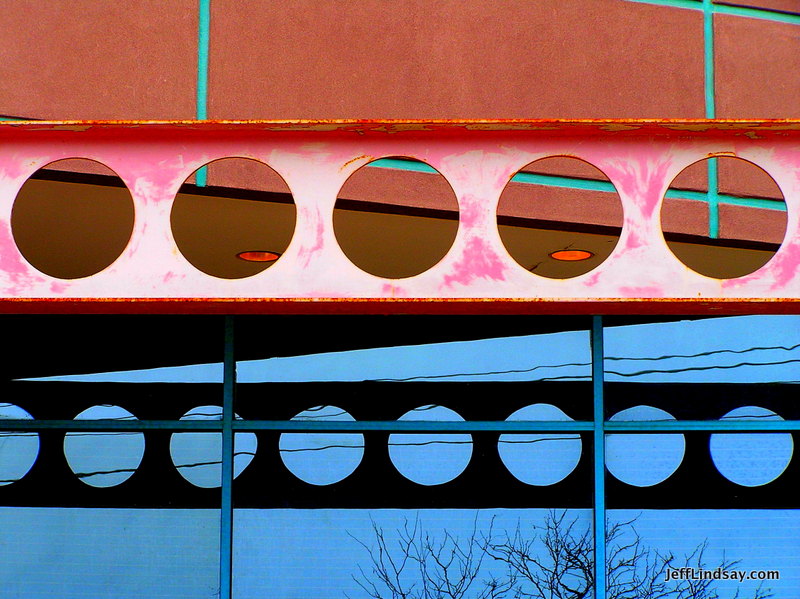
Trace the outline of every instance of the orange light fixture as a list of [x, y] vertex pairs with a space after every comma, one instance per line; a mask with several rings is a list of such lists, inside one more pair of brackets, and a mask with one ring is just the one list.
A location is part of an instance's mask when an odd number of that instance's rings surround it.
[[594, 253], [586, 250], [570, 249], [565, 249], [552, 252], [548, 255], [555, 260], [572, 262], [586, 260], [594, 256]]
[[240, 252], [236, 255], [239, 259], [250, 262], [274, 262], [280, 257], [280, 253], [262, 250], [252, 250]]

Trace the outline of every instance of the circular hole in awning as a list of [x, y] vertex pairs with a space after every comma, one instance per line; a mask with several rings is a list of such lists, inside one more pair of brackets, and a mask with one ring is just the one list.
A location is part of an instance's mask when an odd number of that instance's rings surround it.
[[96, 274], [110, 266], [123, 252], [132, 235], [134, 220], [134, 207], [130, 193], [122, 181], [112, 170], [96, 161], [85, 159], [69, 159], [53, 162], [38, 170], [22, 186], [13, 205], [11, 223], [14, 240], [25, 259], [38, 270], [47, 275], [62, 279], [78, 279]]
[[[210, 163], [194, 173], [180, 189], [174, 201], [171, 216], [172, 232], [180, 252], [196, 268], [207, 274], [223, 279], [238, 279], [255, 275], [275, 264], [288, 247], [294, 232], [296, 217], [296, 210], [290, 190], [284, 180], [269, 166], [253, 159], [237, 158], [224, 158]], [[274, 259], [263, 259], [268, 256]]]

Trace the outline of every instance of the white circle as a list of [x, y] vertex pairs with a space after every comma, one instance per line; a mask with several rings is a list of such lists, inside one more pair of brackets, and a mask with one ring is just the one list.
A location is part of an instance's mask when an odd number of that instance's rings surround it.
[[[0, 486], [8, 485], [21, 479], [28, 473], [38, 457], [40, 443], [38, 434], [34, 432], [16, 431], [0, 431]], [[7, 403], [1, 403], [0, 408], [0, 419], [33, 419], [29, 413], [20, 407]]]
[[[64, 441], [64, 453], [70, 468], [81, 481], [91, 486], [100, 488], [116, 486], [130, 478], [139, 466], [144, 455], [145, 441], [143, 433], [130, 431], [97, 432], [96, 431], [67, 432]], [[95, 420], [102, 419], [125, 420], [137, 420], [132, 414], [119, 406], [109, 405], [95, 405], [76, 415], [75, 420]]]
[[[181, 432], [172, 434], [170, 442], [170, 452], [173, 463], [182, 477], [195, 486], [203, 488], [215, 488], [221, 486], [222, 470], [222, 434], [211, 432]], [[249, 465], [255, 455], [257, 447], [257, 437], [253, 432], [234, 433], [234, 455], [233, 474], [235, 478]], [[180, 420], [222, 420], [222, 410], [220, 406], [208, 405], [194, 408], [185, 414]], [[237, 414], [235, 419], [241, 419]]]
[[[389, 436], [389, 452], [392, 463], [403, 476], [416, 483], [427, 486], [443, 484], [453, 480], [462, 473], [469, 463], [473, 448], [471, 434], [439, 433], [407, 434], [394, 433]], [[427, 405], [411, 410], [399, 418], [400, 421], [431, 421], [442, 422], [465, 421], [462, 417], [452, 410], [439, 405]]]
[[[320, 433], [281, 433], [279, 443], [280, 456], [285, 466], [298, 478], [312, 485], [329, 485], [345, 479], [359, 466], [364, 454], [364, 438], [362, 434], [352, 433], [318, 432]], [[325, 422], [330, 421], [356, 421], [349, 413], [335, 406], [321, 405], [303, 411], [291, 419], [297, 421]]]
[[[712, 459], [719, 472], [729, 480], [741, 486], [752, 487], [764, 485], [778, 478], [790, 463], [793, 452], [793, 441], [791, 433], [716, 433], [711, 435], [709, 445]], [[778, 415], [769, 409], [753, 406], [744, 406], [733, 410], [724, 415], [720, 420], [784, 420]]]
[[[582, 442], [579, 434], [550, 433], [539, 434], [504, 434], [499, 437], [498, 450], [502, 462], [512, 475], [525, 484], [540, 486], [552, 485], [566, 478], [575, 468], [579, 462], [582, 451]], [[527, 406], [516, 411], [508, 417], [506, 421], [573, 421], [561, 409], [550, 404], [535, 404]]]
[[[640, 487], [652, 486], [662, 482], [671, 476], [680, 466], [685, 454], [685, 435], [672, 433], [639, 433], [637, 434], [610, 434], [606, 436], [606, 466], [610, 473], [619, 480], [629, 485]], [[676, 419], [666, 411], [654, 407], [640, 405], [619, 412], [610, 418], [610, 421], [667, 421]]]

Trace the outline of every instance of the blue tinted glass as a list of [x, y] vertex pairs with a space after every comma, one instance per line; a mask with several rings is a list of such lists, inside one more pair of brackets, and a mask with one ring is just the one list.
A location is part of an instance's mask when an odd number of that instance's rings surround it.
[[568, 587], [591, 596], [593, 555], [591, 510], [427, 510], [325, 510], [255, 510], [239, 509], [235, 511], [234, 598], [240, 599], [300, 597], [318, 599], [340, 596], [359, 597], [450, 597], [442, 588], [459, 589], [458, 597], [514, 597], [516, 592], [533, 593], [537, 584], [541, 584], [549, 574], [533, 566], [537, 563], [560, 571], [557, 582], [564, 593]]
[[610, 576], [609, 594], [613, 593], [615, 583], [620, 596], [630, 596], [622, 591], [652, 582], [667, 596], [704, 597], [792, 597], [800, 586], [800, 513], [796, 510], [612, 510], [608, 511], [609, 541], [607, 566]]

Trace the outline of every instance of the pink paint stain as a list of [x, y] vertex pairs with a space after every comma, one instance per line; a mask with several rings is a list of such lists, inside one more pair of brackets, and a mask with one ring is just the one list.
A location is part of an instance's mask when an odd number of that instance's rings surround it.
[[299, 258], [302, 262], [302, 267], [307, 267], [310, 262], [313, 258], [315, 254], [319, 253], [324, 247], [324, 236], [325, 228], [321, 219], [317, 219], [317, 224], [315, 233], [314, 244], [301, 250]]
[[41, 283], [45, 281], [44, 277], [33, 274], [32, 268], [27, 265], [20, 257], [18, 249], [8, 228], [4, 227], [0, 227], [0, 272], [4, 272], [9, 277], [13, 284], [4, 291], [10, 296], [13, 297], [22, 295], [36, 284]]
[[472, 227], [480, 221], [482, 213], [481, 201], [473, 195], [464, 196], [459, 218], [460, 223], [465, 227]]
[[779, 165], [791, 171], [794, 171], [800, 163], [800, 148], [781, 146], [773, 152], [773, 158]]
[[29, 174], [31, 168], [26, 163], [30, 164], [37, 160], [22, 154], [15, 154], [11, 157], [0, 159], [0, 177], [4, 177], [13, 180], [17, 180], [20, 176]]
[[771, 287], [772, 290], [785, 287], [796, 277], [798, 269], [800, 266], [800, 245], [794, 244], [780, 250], [773, 259], [774, 263], [771, 269], [776, 282]]
[[584, 283], [587, 287], [591, 287], [596, 286], [598, 282], [602, 272], [595, 272], [585, 279]]
[[401, 287], [398, 287], [396, 283], [384, 283], [381, 288], [381, 297], [408, 297], [408, 292]]
[[645, 245], [644, 241], [637, 232], [631, 230], [627, 238], [625, 246], [623, 251], [628, 251], [637, 249]]
[[652, 193], [651, 190], [663, 187], [672, 161], [665, 159], [663, 152], [651, 149], [643, 148], [637, 145], [635, 155], [623, 160], [615, 160], [608, 169], [610, 176], [613, 170], [613, 181], [626, 196], [634, 198], [641, 209], [643, 215], [647, 218], [652, 217], [653, 213], [661, 198]]
[[645, 286], [643, 287], [622, 287], [619, 289], [621, 296], [626, 298], [649, 297], [665, 297], [664, 289], [656, 286]]
[[468, 243], [462, 260], [455, 264], [453, 273], [445, 276], [443, 285], [451, 288], [454, 284], [467, 285], [478, 277], [492, 280], [504, 280], [506, 267], [500, 257], [495, 254], [484, 240], [474, 236]]
[[65, 283], [61, 282], [52, 282], [50, 285], [50, 291], [55, 294], [62, 294], [68, 289], [69, 285]]

